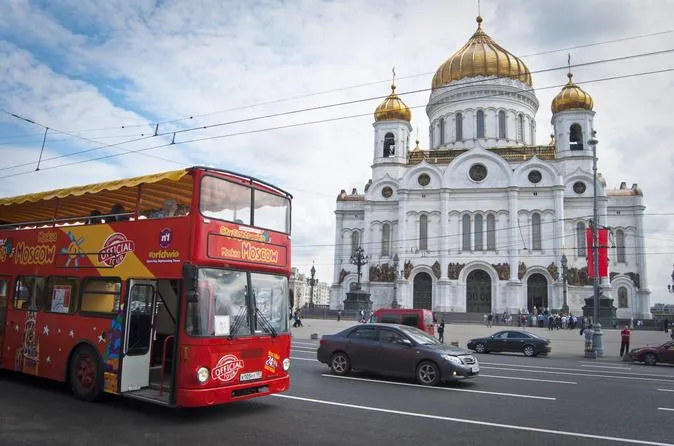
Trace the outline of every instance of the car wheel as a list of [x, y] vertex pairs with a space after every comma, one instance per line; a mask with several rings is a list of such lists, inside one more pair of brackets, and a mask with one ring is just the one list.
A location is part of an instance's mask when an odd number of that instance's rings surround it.
[[334, 375], [345, 376], [350, 372], [351, 366], [349, 356], [342, 352], [338, 352], [333, 355], [330, 362], [330, 367]]
[[536, 351], [534, 347], [531, 345], [525, 345], [523, 348], [523, 352], [524, 356], [528, 357], [532, 357], [536, 355]]
[[416, 374], [417, 382], [422, 385], [431, 386], [437, 385], [440, 381], [440, 371], [437, 365], [430, 361], [424, 361], [417, 367]]
[[657, 357], [652, 353], [647, 353], [644, 357], [644, 362], [646, 365], [650, 365], [652, 366], [656, 365], [657, 361]]
[[81, 345], [74, 353], [71, 359], [69, 367], [69, 378], [73, 393], [78, 399], [89, 402], [94, 401], [100, 396], [103, 387], [102, 370], [98, 356], [92, 347], [85, 345]]
[[485, 353], [487, 352], [484, 344], [480, 343], [479, 343], [475, 345], [475, 351], [479, 353]]

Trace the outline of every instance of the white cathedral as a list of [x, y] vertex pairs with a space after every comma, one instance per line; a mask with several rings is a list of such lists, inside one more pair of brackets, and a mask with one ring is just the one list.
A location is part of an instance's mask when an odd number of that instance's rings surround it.
[[[593, 137], [593, 99], [573, 82], [572, 75], [551, 104], [554, 133], [548, 145], [536, 145], [536, 115], [539, 105], [527, 66], [485, 34], [478, 16], [477, 29], [467, 43], [439, 67], [432, 80], [432, 90], [426, 110], [430, 123], [429, 150], [410, 145], [411, 111], [395, 93], [395, 86], [374, 113], [374, 144], [372, 176], [361, 195], [355, 187], [349, 195], [343, 189], [336, 200], [335, 266], [330, 308], [343, 309], [346, 295], [358, 281], [356, 266], [350, 260], [360, 246], [369, 259], [362, 269], [361, 288], [370, 294], [374, 309], [396, 305], [406, 308], [425, 308], [440, 312], [495, 313], [563, 309], [564, 299], [561, 258], [567, 259], [567, 305], [572, 314], [580, 315], [586, 298], [593, 296], [592, 279], [588, 277], [586, 231], [593, 217], [593, 147], [588, 143]], [[637, 184], [610, 189], [599, 172], [597, 182], [599, 225], [610, 229], [609, 277], [601, 280], [601, 293], [613, 299], [618, 318], [650, 319], [650, 293], [647, 282], [643, 230], [644, 196]]]

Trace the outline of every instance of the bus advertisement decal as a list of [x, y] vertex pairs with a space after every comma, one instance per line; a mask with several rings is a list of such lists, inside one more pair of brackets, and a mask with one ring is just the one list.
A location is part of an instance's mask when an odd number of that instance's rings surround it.
[[241, 261], [251, 263], [256, 263], [279, 266], [287, 266], [287, 250], [284, 246], [268, 244], [245, 240], [236, 239], [216, 234], [209, 234], [208, 239], [207, 248], [208, 256], [212, 258], [224, 259]]
[[228, 382], [234, 379], [240, 370], [244, 368], [244, 361], [232, 354], [227, 354], [219, 359], [216, 366], [213, 369], [211, 375], [214, 380], [216, 379], [222, 382]]
[[110, 267], [114, 267], [122, 263], [129, 252], [133, 252], [135, 249], [135, 244], [133, 240], [128, 239], [123, 233], [115, 232], [107, 238], [98, 254], [98, 262]]

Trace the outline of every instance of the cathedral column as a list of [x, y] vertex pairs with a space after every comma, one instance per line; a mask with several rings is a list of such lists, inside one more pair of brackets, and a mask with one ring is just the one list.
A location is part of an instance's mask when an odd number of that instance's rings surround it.
[[518, 251], [518, 246], [519, 242], [518, 233], [518, 217], [517, 213], [518, 207], [518, 190], [510, 189], [512, 190], [508, 190], [508, 203], [509, 215], [508, 222], [509, 226], [508, 234], [509, 248], [510, 280], [514, 281], [518, 281], [518, 258], [519, 260]]
[[564, 194], [564, 186], [559, 186], [553, 190], [554, 202], [553, 237], [553, 249], [554, 263], [557, 265], [561, 261], [562, 249], [564, 238], [564, 208], [563, 204]]
[[404, 269], [405, 262], [407, 261], [407, 250], [406, 230], [407, 226], [406, 222], [407, 204], [407, 192], [398, 190], [398, 214], [397, 239], [394, 252], [398, 252], [399, 261], [397, 275], [398, 273], [398, 280], [397, 299], [399, 303], [403, 308], [407, 308], [407, 297], [405, 293], [406, 288], [402, 282], [405, 277], [399, 272]]
[[342, 268], [340, 268], [343, 264], [344, 255], [346, 251], [346, 247], [344, 243], [343, 236], [344, 214], [339, 211], [336, 214], [335, 246], [334, 255], [334, 272], [333, 283], [335, 284], [339, 282], [339, 278], [340, 274]]
[[[371, 219], [372, 211], [371, 206], [366, 204], [364, 207], [363, 216], [363, 231], [361, 241], [361, 246], [364, 250], [365, 254], [369, 256], [370, 260], [374, 259], [373, 253], [372, 251], [374, 246], [371, 242]], [[369, 282], [369, 266], [364, 266], [362, 270], [362, 275], [361, 282]]]
[[449, 192], [445, 190], [441, 190], [440, 195], [440, 214], [441, 212], [440, 231], [441, 242], [440, 244], [441, 250], [439, 259], [441, 267], [441, 280], [448, 280], [447, 271], [447, 266], [449, 258], [448, 252], [449, 250], [449, 232], [450, 234], [448, 217], [449, 197]]

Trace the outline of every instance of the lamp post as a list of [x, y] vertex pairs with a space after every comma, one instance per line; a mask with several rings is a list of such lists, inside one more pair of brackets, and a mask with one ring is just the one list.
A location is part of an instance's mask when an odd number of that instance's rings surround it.
[[398, 308], [397, 293], [397, 270], [399, 259], [399, 258], [396, 252], [393, 258], [394, 280], [393, 295], [392, 308]]
[[[669, 284], [667, 287], [670, 292], [670, 293], [674, 293], [674, 268], [673, 269], [671, 275], [672, 283], [671, 287]], [[672, 266], [674, 267], [674, 265]]]
[[569, 309], [567, 299], [567, 268], [568, 262], [567, 258], [564, 253], [561, 258], [562, 273], [563, 287], [563, 299], [562, 314], [569, 315]]
[[599, 142], [596, 138], [596, 132], [592, 130], [592, 136], [587, 143], [592, 147], [593, 161], [593, 220], [592, 224], [593, 280], [593, 294], [594, 300], [593, 311], [593, 326], [594, 334], [593, 345], [597, 357], [603, 356], [603, 334], [601, 324], [599, 320], [600, 290], [599, 265], [598, 252], [598, 228], [599, 224], [598, 219], [597, 192], [597, 163], [596, 146]]
[[360, 281], [362, 273], [360, 268], [364, 265], [368, 263], [368, 256], [364, 252], [363, 248], [359, 246], [354, 253], [350, 258], [350, 263], [356, 265], [357, 269], [357, 290], [361, 290], [361, 285]]
[[310, 271], [311, 277], [309, 280], [310, 290], [310, 301], [309, 306], [312, 307], [314, 306], [313, 297], [313, 293], [314, 287], [316, 284], [315, 274], [316, 272], [315, 267], [312, 263], [312, 267]]

